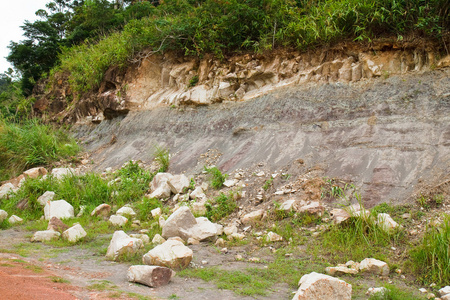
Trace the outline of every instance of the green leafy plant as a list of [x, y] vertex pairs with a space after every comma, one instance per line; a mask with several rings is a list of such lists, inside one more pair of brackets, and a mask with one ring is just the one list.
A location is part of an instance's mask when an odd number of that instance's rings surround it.
[[198, 75], [194, 75], [189, 81], [188, 87], [190, 88], [196, 86], [199, 81], [199, 77]]
[[220, 189], [228, 176], [228, 174], [224, 174], [216, 167], [207, 168], [205, 165], [204, 169], [210, 176], [210, 182], [212, 187], [216, 189]]
[[220, 193], [220, 195], [216, 197], [213, 201], [209, 201], [206, 205], [207, 210], [206, 215], [207, 218], [213, 221], [217, 221], [227, 216], [236, 210], [237, 206], [233, 193], [231, 193], [227, 196], [225, 193]]
[[262, 188], [266, 191], [271, 187], [274, 179], [272, 176], [271, 178], [267, 180], [264, 184]]

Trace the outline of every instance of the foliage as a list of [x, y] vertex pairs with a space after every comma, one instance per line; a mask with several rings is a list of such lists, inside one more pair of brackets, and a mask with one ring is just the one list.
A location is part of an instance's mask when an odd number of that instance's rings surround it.
[[446, 285], [450, 280], [450, 216], [446, 215], [442, 224], [437, 227], [428, 227], [420, 245], [411, 251], [411, 255], [414, 268], [419, 277], [420, 281], [427, 284], [434, 283], [438, 285]]
[[426, 299], [426, 297], [425, 296], [419, 297], [415, 295], [410, 292], [406, 291], [391, 284], [387, 284], [384, 286], [387, 290], [383, 293], [377, 293], [369, 297], [369, 300], [413, 300]]
[[224, 174], [216, 167], [207, 168], [205, 165], [204, 169], [210, 176], [210, 182], [212, 187], [216, 189], [220, 189], [228, 176], [228, 174]]
[[0, 180], [7, 179], [23, 172], [28, 168], [43, 165], [48, 165], [55, 161], [72, 156], [76, 155], [80, 149], [75, 140], [68, 135], [64, 130], [54, 128], [53, 126], [41, 124], [36, 120], [29, 121], [19, 124], [8, 123], [7, 121], [0, 119]]
[[207, 218], [213, 221], [217, 221], [227, 216], [236, 210], [237, 206], [233, 193], [230, 193], [228, 196], [223, 193], [219, 193], [221, 194], [213, 200], [215, 201], [209, 201], [206, 205], [207, 210], [206, 215]]
[[264, 184], [262, 188], [266, 191], [271, 187], [274, 179], [272, 176], [271, 178], [267, 180]]
[[[340, 39], [369, 40], [388, 35], [401, 37], [412, 31], [431, 38], [439, 39], [450, 26], [448, 2], [443, 0], [422, 1], [354, 0], [340, 0], [328, 1], [316, 0], [303, 2], [291, 0], [249, 0], [245, 1], [231, 0], [207, 0], [193, 3], [187, 0], [168, 0], [153, 8], [147, 7], [149, 16], [138, 19], [129, 19], [121, 32], [115, 32], [95, 43], [87, 43], [64, 51], [61, 57], [61, 65], [59, 70], [69, 72], [72, 86], [77, 91], [85, 91], [98, 87], [104, 73], [108, 67], [113, 65], [124, 66], [131, 57], [145, 49], [149, 49], [155, 53], [169, 50], [182, 51], [187, 55], [201, 56], [207, 53], [213, 53], [220, 58], [230, 52], [243, 50], [260, 52], [278, 47], [289, 47], [301, 49], [335, 42]], [[132, 5], [129, 9], [136, 11]]]

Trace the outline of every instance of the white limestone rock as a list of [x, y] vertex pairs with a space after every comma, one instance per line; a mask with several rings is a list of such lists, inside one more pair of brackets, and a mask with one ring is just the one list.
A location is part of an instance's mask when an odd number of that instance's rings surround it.
[[121, 227], [125, 225], [128, 221], [129, 220], [125, 217], [124, 216], [112, 215], [109, 219], [109, 221], [112, 225]]
[[128, 215], [126, 216], [135, 217], [136, 215], [136, 213], [131, 207], [125, 206], [116, 211], [116, 215], [123, 216]]
[[377, 217], [377, 224], [383, 231], [388, 232], [389, 232], [399, 227], [399, 224], [393, 220], [389, 214], [383, 213], [379, 213]]
[[144, 245], [149, 243], [150, 241], [149, 236], [146, 234], [130, 234], [129, 236], [132, 238], [136, 238], [142, 240], [142, 241]]
[[192, 209], [192, 213], [198, 215], [205, 215], [207, 211], [207, 209], [204, 202], [195, 202], [191, 204]]
[[324, 207], [317, 201], [314, 201], [306, 205], [300, 207], [296, 210], [300, 213], [307, 213], [313, 215], [322, 216], [322, 215], [324, 211]]
[[56, 217], [60, 219], [69, 218], [73, 218], [74, 216], [74, 210], [73, 206], [66, 201], [64, 200], [58, 200], [56, 201], [48, 201], [45, 206], [44, 209], [44, 214], [45, 220], [49, 220], [53, 217]]
[[388, 292], [388, 289], [384, 287], [372, 287], [367, 290], [366, 295], [371, 296], [378, 294], [378, 295], [383, 296], [384, 296], [384, 294]]
[[74, 243], [84, 238], [87, 234], [86, 232], [80, 224], [76, 224], [63, 232], [62, 237], [70, 242]]
[[288, 212], [294, 209], [294, 205], [296, 201], [291, 199], [292, 200], [288, 200], [284, 202], [280, 205], [279, 210], [280, 210]]
[[175, 175], [168, 180], [168, 183], [172, 192], [175, 194], [179, 194], [184, 193], [185, 189], [189, 188], [190, 184], [190, 179], [189, 181], [188, 177], [183, 174], [178, 174], [180, 175]]
[[4, 210], [0, 210], [0, 222], [2, 222], [7, 219], [8, 215], [8, 213]]
[[91, 212], [91, 216], [97, 216], [106, 217], [110, 214], [111, 210], [111, 206], [109, 204], [103, 203], [98, 206]]
[[137, 238], [133, 238], [129, 236], [123, 231], [116, 231], [113, 235], [110, 244], [107, 249], [106, 258], [112, 260], [116, 260], [120, 256], [126, 254], [132, 254], [136, 253], [139, 249], [143, 247], [143, 241]]
[[155, 234], [155, 235], [152, 240], [152, 243], [156, 245], [158, 245], [163, 244], [166, 240], [159, 234]]
[[270, 242], [276, 242], [281, 241], [283, 240], [282, 236], [279, 235], [275, 233], [270, 231], [270, 232], [267, 233], [267, 235], [266, 240]]
[[351, 300], [352, 286], [344, 281], [328, 275], [313, 272], [305, 275], [299, 280], [299, 288], [297, 292], [293, 298], [293, 300]]
[[195, 239], [199, 241], [202, 241], [210, 239], [214, 239], [223, 232], [223, 226], [218, 224], [213, 223], [210, 221], [205, 217], [198, 217], [197, 219], [196, 217], [197, 224], [193, 226], [193, 227], [189, 229], [189, 238], [191, 238]]
[[386, 276], [388, 276], [390, 271], [387, 263], [373, 258], [367, 258], [360, 262], [359, 269], [361, 272], [365, 272], [377, 275]]
[[55, 195], [55, 193], [51, 191], [47, 191], [37, 199], [37, 201], [41, 206], [45, 206], [47, 203], [48, 202], [53, 200]]
[[236, 225], [232, 224], [227, 226], [224, 229], [224, 231], [225, 235], [229, 236], [235, 233], [238, 233], [238, 229]]
[[139, 265], [134, 265], [129, 268], [127, 272], [127, 278], [129, 282], [134, 282], [146, 285], [150, 287], [159, 287], [168, 284], [171, 279], [175, 274], [171, 269], [164, 267], [157, 266]]
[[188, 207], [184, 206], [178, 209], [173, 213], [169, 217], [165, 222], [162, 228], [162, 236], [167, 239], [168, 238], [177, 236], [183, 238], [181, 239], [186, 240], [190, 237], [189, 233], [189, 229], [196, 225], [197, 221], [192, 213]]
[[343, 209], [332, 209], [330, 213], [331, 217], [332, 217], [335, 224], [339, 224], [348, 220], [351, 216], [348, 211], [347, 211]]
[[158, 188], [155, 189], [148, 197], [150, 198], [165, 199], [170, 197], [171, 195], [171, 189], [168, 183], [164, 181], [159, 184]]
[[198, 187], [194, 189], [195, 190], [191, 192], [189, 196], [190, 196], [191, 199], [195, 199], [202, 200], [206, 199], [206, 196], [202, 188], [203, 187]]
[[71, 168], [54, 168], [51, 172], [51, 174], [55, 179], [60, 180], [68, 176], [73, 176], [77, 175], [77, 173], [75, 169]]
[[233, 179], [227, 179], [229, 180], [225, 180], [223, 184], [226, 187], [232, 187], [236, 185], [238, 181], [239, 180]]
[[165, 266], [177, 270], [179, 270], [187, 267], [191, 261], [193, 256], [193, 251], [181, 242], [176, 240], [168, 240], [162, 244], [157, 246], [151, 250], [143, 256], [143, 263], [149, 265]]
[[51, 230], [47, 230], [43, 231], [39, 231], [35, 232], [32, 238], [31, 237], [31, 242], [40, 242], [49, 241], [54, 239], [58, 239], [61, 235], [61, 233], [57, 231]]
[[160, 207], [158, 207], [156, 208], [152, 210], [151, 209], [151, 214], [153, 218], [158, 218], [162, 215], [162, 211]]
[[46, 169], [43, 167], [37, 167], [30, 169], [22, 173], [27, 177], [32, 178], [38, 178], [38, 177], [46, 175], [48, 173]]
[[445, 287], [440, 289], [439, 291], [439, 295], [442, 297], [443, 296], [450, 295], [450, 286], [445, 286]]
[[338, 266], [334, 267], [327, 267], [325, 270], [326, 273], [332, 276], [337, 276], [345, 274], [350, 274], [354, 275], [358, 273], [358, 270], [356, 269], [350, 268], [346, 266]]
[[8, 220], [8, 222], [12, 225], [14, 224], [23, 222], [23, 219], [15, 215], [12, 215]]
[[167, 183], [169, 179], [173, 177], [173, 175], [169, 173], [157, 173], [152, 180], [150, 184], [150, 188], [152, 192], [156, 190], [160, 187], [163, 182], [165, 182]]
[[247, 214], [242, 217], [241, 218], [241, 222], [245, 225], [247, 225], [259, 220], [261, 220], [264, 214], [264, 210], [260, 209]]
[[8, 183], [3, 184], [0, 188], [0, 199], [4, 198], [8, 196], [8, 194], [14, 193], [16, 191], [16, 187], [11, 183], [8, 182]]

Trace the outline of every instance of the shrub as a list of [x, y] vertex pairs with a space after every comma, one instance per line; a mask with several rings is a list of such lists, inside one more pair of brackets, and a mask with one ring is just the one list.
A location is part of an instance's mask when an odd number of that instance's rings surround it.
[[234, 212], [237, 207], [236, 201], [234, 200], [234, 196], [231, 192], [228, 196], [222, 193], [212, 201], [209, 201], [206, 205], [207, 211], [206, 216], [209, 220], [216, 221], [220, 220]]
[[168, 170], [170, 163], [170, 154], [168, 149], [163, 148], [157, 145], [155, 155], [155, 159], [158, 163], [160, 168], [159, 168], [158, 172], [165, 172]]
[[227, 174], [222, 174], [222, 173], [217, 167], [213, 167], [209, 168], [206, 167], [204, 168], [207, 173], [210, 174], [210, 182], [212, 187], [216, 189], [220, 189], [228, 176]]

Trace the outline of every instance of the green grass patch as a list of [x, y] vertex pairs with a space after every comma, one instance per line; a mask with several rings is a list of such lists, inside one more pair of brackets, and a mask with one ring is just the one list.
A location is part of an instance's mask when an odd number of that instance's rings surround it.
[[420, 296], [416, 295], [409, 291], [405, 291], [405, 290], [395, 286], [391, 284], [387, 284], [383, 286], [388, 290], [386, 292], [382, 293], [378, 293], [369, 297], [369, 300], [422, 300], [427, 299], [427, 297], [425, 296]]
[[47, 166], [56, 161], [69, 158], [74, 156], [81, 150], [75, 140], [68, 135], [68, 133], [61, 128], [55, 128], [54, 126], [41, 124], [37, 119], [25, 122], [21, 124], [10, 123], [0, 118], [0, 181], [9, 179], [18, 175], [27, 169], [37, 166]]
[[425, 284], [435, 283], [438, 285], [446, 285], [450, 280], [450, 216], [446, 215], [442, 224], [437, 227], [428, 227], [422, 240], [419, 246], [411, 251], [411, 256], [413, 267], [420, 281]]

